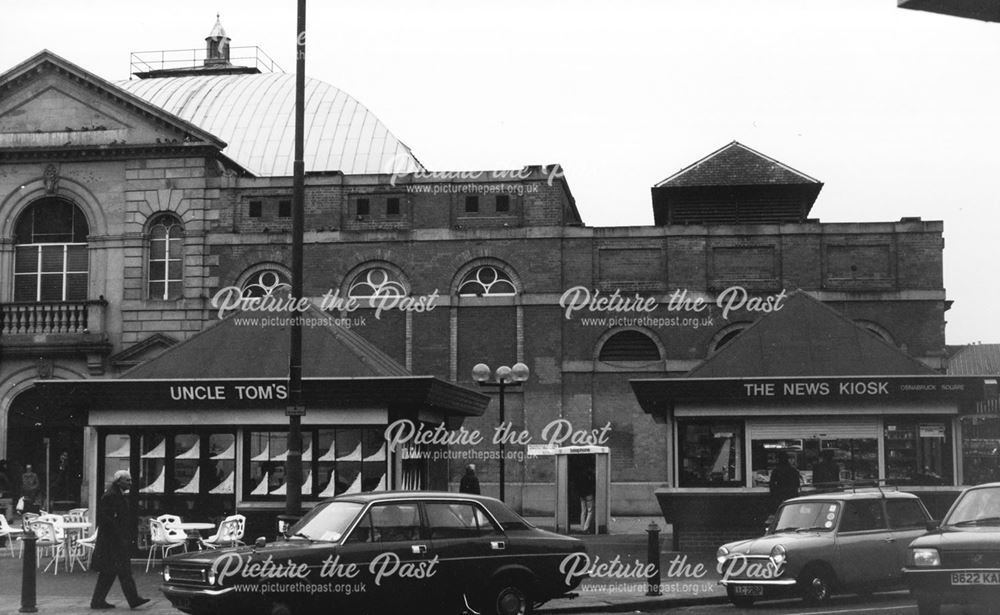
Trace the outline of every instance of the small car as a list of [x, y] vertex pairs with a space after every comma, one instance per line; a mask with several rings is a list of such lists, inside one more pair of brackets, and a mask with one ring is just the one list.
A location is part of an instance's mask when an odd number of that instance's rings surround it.
[[904, 576], [912, 596], [916, 598], [920, 615], [936, 615], [943, 603], [985, 603], [996, 604], [1000, 596], [1000, 483], [990, 483], [969, 488], [963, 491], [939, 524], [932, 524], [931, 532], [910, 542]]
[[902, 570], [909, 542], [925, 532], [930, 516], [920, 499], [912, 494], [879, 488], [858, 488], [797, 497], [784, 501], [771, 521], [763, 537], [724, 544], [717, 552], [718, 568], [729, 599], [735, 605], [746, 608], [761, 599], [799, 597], [812, 604], [826, 602], [835, 591], [853, 590], [863, 594], [882, 587], [902, 585]]
[[164, 559], [161, 590], [175, 608], [190, 614], [262, 612], [267, 613], [342, 613], [403, 612], [461, 613], [463, 609], [490, 615], [525, 615], [538, 605], [571, 592], [586, 575], [567, 575], [564, 560], [587, 556], [583, 541], [536, 528], [498, 500], [481, 496], [441, 492], [374, 492], [339, 496], [319, 504], [285, 532], [287, 537], [268, 543], [262, 538], [249, 546], [174, 555]]

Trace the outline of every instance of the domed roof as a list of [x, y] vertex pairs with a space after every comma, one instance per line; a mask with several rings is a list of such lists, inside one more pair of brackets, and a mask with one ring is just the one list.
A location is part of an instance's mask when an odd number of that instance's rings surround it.
[[[220, 138], [228, 144], [224, 153], [253, 173], [262, 176], [289, 176], [293, 175], [295, 77], [292, 73], [251, 74], [152, 78], [117, 82], [118, 86]], [[424, 169], [409, 148], [388, 131], [378, 118], [350, 95], [327, 83], [307, 77], [305, 85], [305, 130], [304, 159], [306, 171], [340, 171], [346, 174], [384, 173], [413, 171]]]

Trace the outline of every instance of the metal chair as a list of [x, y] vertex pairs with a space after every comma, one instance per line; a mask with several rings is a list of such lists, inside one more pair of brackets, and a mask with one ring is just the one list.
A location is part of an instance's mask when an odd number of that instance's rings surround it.
[[186, 537], [182, 536], [181, 537], [173, 536], [169, 533], [163, 523], [156, 519], [150, 519], [150, 544], [149, 553], [147, 559], [146, 572], [148, 573], [155, 550], [160, 549], [161, 555], [161, 559], [167, 556], [169, 552], [173, 549], [184, 546], [186, 542]]

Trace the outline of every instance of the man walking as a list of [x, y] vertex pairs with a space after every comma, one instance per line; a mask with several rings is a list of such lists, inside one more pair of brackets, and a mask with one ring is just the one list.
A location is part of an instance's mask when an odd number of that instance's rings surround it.
[[98, 534], [92, 560], [92, 568], [100, 573], [90, 603], [90, 609], [111, 609], [115, 606], [107, 602], [106, 597], [116, 577], [118, 578], [123, 592], [130, 607], [134, 609], [149, 602], [150, 599], [139, 597], [131, 569], [131, 539], [130, 530], [133, 522], [125, 492], [130, 489], [132, 480], [128, 471], [120, 470], [114, 474], [113, 481], [101, 498], [98, 508], [97, 520]]
[[472, 464], [467, 465], [465, 474], [461, 479], [459, 489], [460, 493], [475, 494], [480, 494], [480, 485], [476, 473], [476, 466]]

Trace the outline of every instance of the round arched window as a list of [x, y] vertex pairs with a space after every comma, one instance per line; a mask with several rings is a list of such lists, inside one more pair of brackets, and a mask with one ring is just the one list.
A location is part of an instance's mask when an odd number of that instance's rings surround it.
[[172, 214], [160, 214], [152, 219], [149, 230], [148, 269], [148, 286], [150, 298], [166, 300], [180, 298], [182, 294], [183, 276], [183, 241], [184, 231], [180, 219]]
[[513, 281], [508, 273], [492, 265], [485, 265], [474, 268], [464, 276], [458, 290], [458, 294], [464, 296], [511, 296], [516, 295], [517, 291]]
[[89, 260], [87, 246], [88, 224], [81, 210], [70, 201], [56, 197], [47, 197], [31, 203], [17, 219], [14, 233], [15, 249], [14, 300], [21, 302], [58, 301], [81, 301], [88, 299], [88, 280]]
[[388, 270], [382, 267], [374, 267], [363, 271], [355, 277], [348, 289], [348, 296], [360, 299], [368, 299], [374, 297], [401, 297], [407, 295], [405, 286]]
[[259, 297], [265, 297], [290, 291], [291, 287], [288, 278], [283, 272], [273, 269], [262, 269], [252, 274], [242, 285], [242, 297], [246, 298]]
[[662, 358], [659, 347], [653, 339], [643, 332], [635, 330], [624, 330], [613, 335], [605, 341], [601, 348], [598, 358], [600, 361], [615, 362], [642, 362], [657, 361]]

